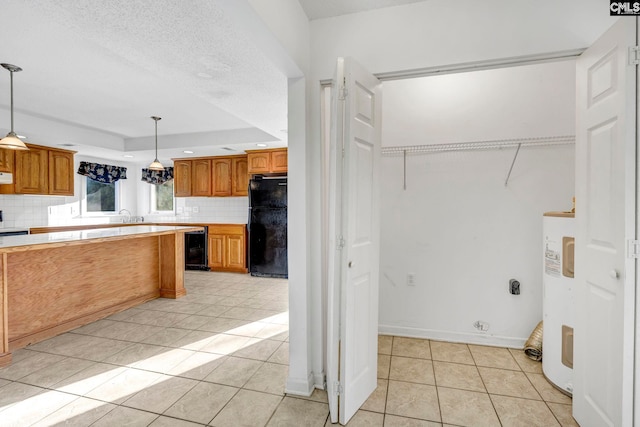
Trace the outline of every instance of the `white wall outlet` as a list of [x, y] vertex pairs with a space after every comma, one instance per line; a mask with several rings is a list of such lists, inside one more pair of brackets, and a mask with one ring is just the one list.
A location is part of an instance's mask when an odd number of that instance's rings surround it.
[[478, 331], [485, 332], [489, 330], [489, 323], [484, 321], [478, 320], [477, 321], [473, 323], [474, 329], [475, 327]]
[[408, 273], [407, 276], [407, 285], [410, 286], [415, 286], [416, 284], [415, 277], [415, 273]]
[[178, 214], [183, 213], [183, 207], [177, 207], [177, 212]]
[[192, 207], [193, 214], [194, 213], [199, 213], [199, 207]]

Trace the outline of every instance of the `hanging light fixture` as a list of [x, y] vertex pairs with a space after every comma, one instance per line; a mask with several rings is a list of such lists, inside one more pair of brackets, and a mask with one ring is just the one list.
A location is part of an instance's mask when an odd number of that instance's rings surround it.
[[156, 116], [151, 116], [151, 117], [155, 122], [155, 158], [154, 160], [148, 167], [149, 170], [160, 171], [164, 170], [164, 166], [159, 162], [157, 152], [158, 148], [157, 137], [157, 122], [162, 119], [161, 118]]
[[13, 103], [13, 73], [16, 72], [23, 71], [20, 67], [10, 64], [5, 63], [1, 63], [0, 65], [4, 68], [8, 70], [10, 73], [11, 98], [10, 100], [11, 128], [9, 133], [4, 138], [0, 139], [0, 148], [18, 150], [28, 150], [28, 148], [22, 140], [20, 140], [14, 131]]

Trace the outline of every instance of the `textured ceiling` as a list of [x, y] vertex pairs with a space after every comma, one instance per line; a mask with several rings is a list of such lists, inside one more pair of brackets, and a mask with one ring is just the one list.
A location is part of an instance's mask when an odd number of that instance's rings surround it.
[[[107, 156], [112, 149], [120, 157], [123, 151], [134, 153], [152, 147], [154, 127], [151, 115], [163, 117], [158, 124], [159, 144], [165, 157], [177, 155], [170, 148], [197, 148], [200, 155], [207, 155], [205, 147], [235, 144], [239, 147], [252, 147], [258, 140], [286, 143], [287, 113], [287, 79], [226, 16], [221, 0], [191, 0], [187, 2], [168, 0], [112, 0], [105, 2], [78, 0], [2, 0], [3, 40], [0, 44], [0, 61], [20, 65], [24, 71], [14, 74], [16, 131], [27, 135], [31, 142], [54, 146], [62, 141], [77, 144], [77, 140], [64, 141], [61, 135], [48, 135], [54, 143], [48, 143], [46, 135], [30, 133], [31, 118], [47, 119], [110, 135], [116, 143], [112, 146], [91, 147], [91, 141], [85, 141], [91, 154]], [[4, 119], [8, 116], [9, 74], [0, 68], [0, 105]], [[6, 133], [9, 123], [2, 119], [0, 131]], [[83, 154], [87, 151], [82, 144], [75, 147]]]
[[419, 2], [424, 0], [298, 0], [310, 20], [320, 19], [365, 11]]

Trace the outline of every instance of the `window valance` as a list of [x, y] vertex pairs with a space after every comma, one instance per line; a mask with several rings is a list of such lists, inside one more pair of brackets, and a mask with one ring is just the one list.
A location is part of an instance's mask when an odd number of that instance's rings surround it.
[[86, 176], [95, 181], [105, 183], [112, 183], [122, 179], [127, 179], [126, 174], [127, 168], [123, 167], [110, 165], [93, 163], [81, 161], [77, 173], [81, 175]]
[[141, 180], [150, 184], [161, 185], [166, 183], [174, 178], [174, 167], [165, 167], [163, 171], [150, 170], [146, 168], [142, 168], [142, 176]]

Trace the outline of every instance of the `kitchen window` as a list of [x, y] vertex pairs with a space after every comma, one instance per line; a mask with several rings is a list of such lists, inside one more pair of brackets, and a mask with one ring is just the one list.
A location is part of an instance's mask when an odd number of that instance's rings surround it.
[[170, 180], [163, 184], [157, 185], [151, 185], [151, 195], [150, 199], [151, 203], [151, 212], [165, 212], [174, 210], [174, 181]]
[[117, 208], [119, 192], [119, 187], [117, 182], [108, 183], [98, 182], [86, 176], [86, 213], [115, 213]]

